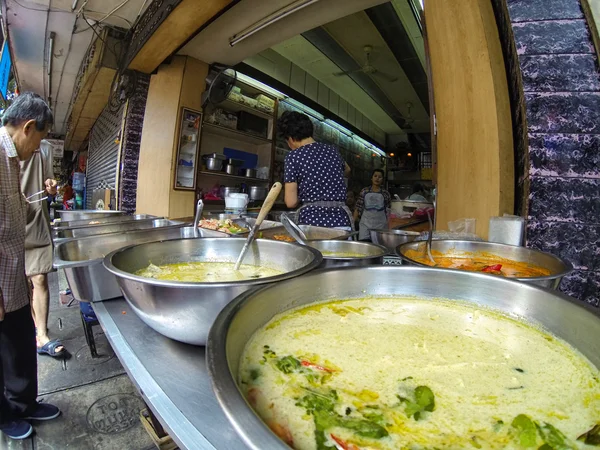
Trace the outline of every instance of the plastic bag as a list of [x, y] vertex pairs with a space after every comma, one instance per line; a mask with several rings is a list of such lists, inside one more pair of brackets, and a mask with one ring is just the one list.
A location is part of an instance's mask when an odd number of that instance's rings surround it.
[[464, 218], [454, 221], [448, 222], [448, 229], [450, 232], [475, 234], [476, 228], [476, 218]]

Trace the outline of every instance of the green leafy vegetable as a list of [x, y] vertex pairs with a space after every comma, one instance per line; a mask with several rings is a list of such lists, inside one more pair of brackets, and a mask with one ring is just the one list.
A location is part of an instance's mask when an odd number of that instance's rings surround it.
[[597, 424], [591, 429], [577, 438], [577, 440], [582, 441], [586, 444], [594, 446], [600, 446], [600, 424]]
[[261, 374], [259, 369], [252, 369], [250, 372], [250, 377], [253, 381], [260, 377], [260, 373]]
[[537, 437], [537, 430], [534, 422], [526, 414], [520, 414], [514, 418], [511, 425], [517, 430], [520, 445], [525, 448], [532, 447], [536, 445]]
[[574, 450], [577, 448], [572, 444], [571, 444], [564, 434], [557, 429], [553, 425], [544, 422], [543, 424], [536, 423], [537, 430], [542, 440], [554, 450]]
[[336, 426], [348, 429], [353, 431], [359, 436], [376, 439], [388, 436], [388, 432], [385, 427], [367, 418], [358, 418], [341, 416], [335, 412], [335, 407], [339, 398], [335, 389], [324, 393], [306, 389], [308, 393], [301, 398], [296, 402], [296, 406], [305, 408], [308, 413], [313, 415], [315, 426], [315, 438], [318, 450], [331, 450], [331, 448], [325, 445], [327, 438], [325, 432], [328, 429]]
[[423, 418], [422, 413], [426, 411], [431, 413], [435, 408], [435, 398], [433, 393], [429, 387], [425, 386], [418, 386], [414, 392], [415, 401], [399, 396], [398, 397], [401, 402], [405, 404], [405, 412], [409, 418], [414, 416], [414, 419], [418, 421]]
[[300, 361], [292, 356], [285, 356], [285, 357], [278, 359], [275, 364], [277, 368], [285, 374], [289, 374], [299, 370], [302, 366]]

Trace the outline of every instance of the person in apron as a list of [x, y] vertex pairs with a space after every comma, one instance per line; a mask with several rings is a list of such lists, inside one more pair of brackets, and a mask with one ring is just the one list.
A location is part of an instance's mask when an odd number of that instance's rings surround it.
[[359, 229], [359, 240], [370, 240], [370, 229], [388, 229], [387, 211], [391, 206], [391, 197], [388, 191], [381, 188], [383, 181], [383, 171], [379, 169], [375, 169], [372, 175], [372, 185], [362, 190], [356, 203], [354, 214], [355, 222], [360, 216]]
[[285, 203], [288, 208], [300, 208], [288, 216], [295, 222], [314, 226], [343, 229], [348, 231], [353, 229], [353, 219], [351, 210], [346, 206], [347, 190], [344, 178], [349, 174], [350, 169], [341, 156], [337, 148], [331, 145], [314, 141], [313, 136], [313, 124], [307, 115], [293, 111], [286, 111], [278, 121], [277, 129], [279, 134], [287, 143], [291, 151], [286, 157], [284, 164]]

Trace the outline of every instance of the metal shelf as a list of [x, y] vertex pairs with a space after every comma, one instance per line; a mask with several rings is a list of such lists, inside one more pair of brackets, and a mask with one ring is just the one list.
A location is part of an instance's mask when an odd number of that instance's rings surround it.
[[274, 112], [269, 113], [264, 111], [262, 111], [244, 104], [240, 103], [227, 99], [217, 105], [229, 111], [234, 112], [244, 111], [252, 114], [270, 119], [274, 119]]
[[251, 134], [246, 132], [240, 131], [215, 124], [207, 123], [203, 123], [203, 136], [207, 134], [213, 135], [217, 135], [223, 137], [239, 140], [257, 145], [266, 144], [270, 144], [273, 142], [271, 140], [263, 137]]
[[199, 171], [200, 174], [216, 176], [216, 177], [220, 177], [236, 179], [257, 182], [269, 183], [269, 179], [254, 178], [242, 176], [235, 175], [231, 175], [223, 172], [217, 171]]

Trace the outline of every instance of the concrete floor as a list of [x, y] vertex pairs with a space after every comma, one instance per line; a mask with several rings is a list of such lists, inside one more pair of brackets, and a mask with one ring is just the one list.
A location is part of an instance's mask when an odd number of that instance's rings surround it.
[[70, 354], [67, 359], [57, 359], [44, 355], [38, 356], [39, 399], [58, 405], [62, 412], [60, 417], [52, 421], [33, 423], [35, 431], [31, 438], [20, 441], [10, 440], [0, 433], [0, 450], [61, 450], [65, 449], [80, 450], [148, 450], [156, 448], [139, 421], [139, 411], [144, 408], [143, 401], [130, 381], [99, 326], [94, 327], [95, 337], [99, 358], [92, 359], [85, 340], [77, 301], [68, 306], [60, 304], [58, 291], [66, 289], [66, 281], [62, 273], [52, 273], [49, 278], [51, 291], [49, 326], [51, 338], [60, 338]]

